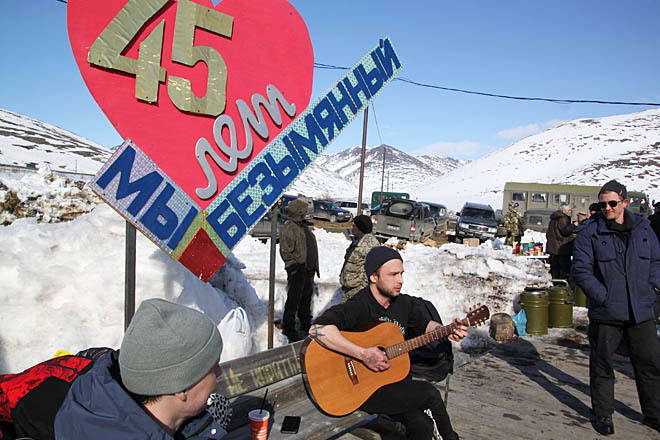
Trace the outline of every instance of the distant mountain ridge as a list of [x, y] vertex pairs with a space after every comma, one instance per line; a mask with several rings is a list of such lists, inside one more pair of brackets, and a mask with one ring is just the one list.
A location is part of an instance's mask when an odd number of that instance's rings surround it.
[[[32, 165], [39, 169], [48, 166], [51, 170], [95, 174], [111, 155], [113, 151], [63, 129], [11, 111], [0, 109], [0, 164], [25, 167]], [[390, 146], [383, 145], [367, 149], [365, 163], [364, 195], [368, 199], [372, 191], [381, 190], [383, 151], [387, 149], [386, 158], [385, 184], [392, 190], [408, 192], [414, 188], [438, 177], [463, 163], [454, 159], [429, 156], [415, 157]], [[346, 198], [357, 199], [358, 194], [361, 147], [352, 147], [337, 153], [320, 156], [286, 192], [294, 194], [303, 194], [314, 197]]]
[[497, 208], [501, 207], [504, 184], [508, 181], [594, 185], [599, 186], [611, 179], [617, 179], [631, 190], [645, 191], [651, 199], [660, 200], [660, 108], [637, 113], [570, 121], [548, 130], [528, 137], [489, 154], [450, 172], [414, 191], [415, 197], [425, 200], [444, 203], [452, 209], [458, 209], [467, 201], [487, 203]]
[[93, 174], [105, 163], [112, 153], [109, 149], [61, 128], [8, 110], [0, 109], [0, 164], [19, 166], [24, 167], [32, 165], [42, 168], [46, 165], [53, 171], [62, 171]]
[[[436, 179], [450, 170], [463, 165], [464, 161], [460, 161], [450, 158], [444, 158], [433, 156], [427, 156], [415, 157], [388, 145], [383, 144], [376, 147], [367, 148], [365, 152], [365, 159], [363, 187], [363, 193], [369, 200], [371, 192], [381, 190], [381, 183], [384, 191], [409, 192], [419, 186]], [[362, 147], [350, 147], [337, 153], [320, 156], [314, 163], [319, 167], [337, 174], [342, 179], [358, 188], [359, 184]], [[351, 198], [357, 198], [357, 188], [352, 194], [346, 194]], [[383, 159], [385, 155], [385, 163], [383, 168]]]
[[[504, 184], [508, 181], [600, 185], [609, 179], [616, 178], [633, 190], [645, 191], [653, 199], [660, 201], [660, 108], [638, 113], [570, 121], [502, 148], [472, 162], [432, 156], [413, 156], [385, 144], [366, 149], [363, 200], [368, 201], [372, 191], [386, 190], [409, 192], [413, 198], [445, 204], [456, 211], [467, 201], [488, 203], [497, 208], [501, 207]], [[112, 152], [93, 142], [62, 129], [10, 111], [0, 109], [0, 164], [26, 166], [31, 163], [41, 167], [46, 165], [53, 170], [95, 174]], [[286, 192], [294, 194], [356, 200], [358, 192], [361, 147], [351, 147], [337, 153], [321, 155]], [[383, 158], [385, 154], [385, 171], [383, 175]]]

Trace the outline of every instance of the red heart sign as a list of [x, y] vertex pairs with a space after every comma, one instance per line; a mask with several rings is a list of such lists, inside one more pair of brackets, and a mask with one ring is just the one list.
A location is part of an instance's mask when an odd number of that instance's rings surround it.
[[[122, 137], [129, 138], [144, 152], [202, 208], [206, 207], [274, 137], [307, 107], [311, 96], [313, 73], [313, 51], [305, 22], [287, 0], [222, 0], [215, 8], [209, 0], [68, 0], [68, 32], [74, 55], [86, 85], [101, 108]], [[196, 145], [202, 137], [217, 151], [218, 132], [227, 146], [231, 145], [233, 136], [238, 151], [245, 150], [251, 136], [253, 143], [252, 152], [246, 158], [239, 155], [234, 171], [226, 171], [217, 166], [211, 166], [217, 182], [217, 192], [202, 200], [195, 189], [206, 188], [209, 183], [196, 156]], [[256, 93], [266, 97], [268, 86], [275, 86], [287, 102], [295, 105], [295, 114], [291, 116], [283, 112], [280, 127], [263, 111], [267, 134], [257, 134], [242, 122], [237, 102], [243, 101], [255, 112], [252, 98]], [[234, 122], [234, 133], [226, 124], [213, 132], [219, 114]], [[231, 157], [221, 154], [228, 163]]]

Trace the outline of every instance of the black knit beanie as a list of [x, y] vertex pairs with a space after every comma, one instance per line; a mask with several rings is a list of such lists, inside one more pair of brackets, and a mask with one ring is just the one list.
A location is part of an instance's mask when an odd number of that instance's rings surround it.
[[613, 179], [603, 185], [599, 192], [599, 197], [603, 193], [609, 191], [617, 193], [622, 199], [627, 199], [627, 190], [625, 186]]
[[366, 234], [371, 233], [373, 228], [372, 222], [370, 217], [366, 215], [360, 215], [355, 217], [353, 221], [356, 227], [362, 232]]
[[367, 253], [365, 260], [365, 271], [368, 278], [380, 268], [385, 263], [393, 259], [398, 259], [402, 261], [402, 257], [400, 256], [399, 252], [392, 248], [387, 246], [376, 246]]

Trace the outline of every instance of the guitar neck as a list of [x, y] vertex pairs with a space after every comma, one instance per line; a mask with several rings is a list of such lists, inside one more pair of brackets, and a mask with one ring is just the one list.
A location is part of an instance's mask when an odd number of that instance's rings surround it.
[[[415, 338], [407, 340], [398, 344], [396, 344], [385, 349], [388, 360], [409, 352], [422, 346], [430, 343], [436, 340], [449, 336], [458, 325], [454, 322], [436, 329], [430, 332], [425, 333]], [[467, 319], [462, 321], [462, 325], [470, 325]]]

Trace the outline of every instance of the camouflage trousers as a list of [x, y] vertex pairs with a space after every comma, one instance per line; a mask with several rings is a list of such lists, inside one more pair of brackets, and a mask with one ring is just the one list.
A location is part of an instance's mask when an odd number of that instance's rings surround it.
[[513, 246], [514, 242], [520, 242], [520, 238], [522, 237], [515, 235], [507, 235], [505, 243], [506, 245]]

